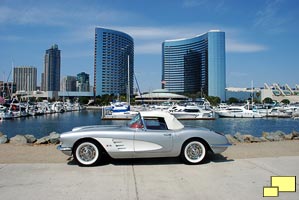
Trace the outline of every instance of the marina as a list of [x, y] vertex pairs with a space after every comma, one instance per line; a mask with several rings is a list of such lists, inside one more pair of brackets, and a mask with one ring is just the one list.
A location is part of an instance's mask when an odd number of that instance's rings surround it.
[[160, 104], [135, 106], [128, 106], [128, 103], [124, 102], [119, 102], [111, 103], [111, 106], [103, 107], [101, 115], [102, 120], [129, 120], [136, 115], [138, 111], [153, 110], [161, 110], [169, 113], [173, 115], [180, 120], [215, 120], [215, 114], [212, 107], [211, 107], [209, 102], [205, 100], [201, 100], [196, 102], [184, 101], [176, 103], [172, 102], [164, 102]]
[[5, 120], [10, 120], [15, 118], [19, 118], [35, 116], [42, 115], [50, 114], [67, 112], [78, 111], [85, 109], [85, 107], [80, 105], [79, 103], [72, 103], [68, 101], [64, 102], [56, 101], [51, 103], [47, 101], [39, 102], [18, 102], [18, 101], [14, 99], [10, 102], [6, 102], [2, 104], [4, 105], [0, 105], [0, 121]]
[[[73, 112], [55, 113], [48, 115], [42, 115], [31, 117], [16, 118], [12, 120], [4, 120], [0, 122], [0, 132], [6, 135], [10, 138], [18, 134], [22, 135], [31, 134], [38, 138], [45, 136], [52, 132], [62, 133], [63, 132], [69, 131], [73, 128], [78, 126], [97, 125], [124, 125], [128, 123], [128, 120], [102, 120], [101, 109], [75, 111]], [[233, 135], [238, 132], [242, 134], [250, 134], [254, 136], [260, 137], [263, 132], [270, 132], [281, 131], [285, 133], [290, 133], [293, 131], [299, 131], [299, 121], [292, 118], [217, 118], [214, 120], [182, 120], [182, 123], [187, 126], [204, 127], [220, 132]]]
[[276, 104], [258, 105], [248, 103], [241, 105], [231, 105], [221, 104], [217, 107], [212, 107], [206, 99], [201, 99], [193, 102], [187, 101], [183, 101], [178, 103], [170, 102], [154, 105], [144, 104], [146, 105], [131, 105], [127, 102], [118, 102], [120, 101], [111, 102], [109, 106], [102, 106], [86, 107], [79, 104], [80, 103], [62, 102], [57, 101], [50, 103], [46, 101], [34, 103], [24, 102], [21, 103], [12, 101], [10, 104], [1, 106], [0, 117], [0, 132], [6, 135], [10, 138], [19, 135], [31, 134], [38, 138], [44, 137], [52, 132], [60, 133], [68, 131], [75, 127], [81, 126], [98, 125], [125, 125], [139, 111], [160, 110], [171, 113], [186, 126], [203, 127], [226, 134], [236, 135], [236, 133], [245, 134], [249, 134], [260, 138], [263, 132], [270, 132], [281, 131], [287, 134], [295, 131], [299, 131], [299, 125], [298, 121], [299, 113], [299, 107], [297, 104], [283, 105]]

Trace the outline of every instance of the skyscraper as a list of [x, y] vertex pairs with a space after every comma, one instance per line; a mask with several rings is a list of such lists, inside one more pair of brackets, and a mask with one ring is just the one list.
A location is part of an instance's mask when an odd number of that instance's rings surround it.
[[80, 72], [82, 73], [77, 74], [77, 91], [82, 92], [89, 92], [90, 90], [89, 76], [90, 75], [84, 72]]
[[62, 86], [60, 91], [76, 91], [76, 77], [74, 76], [67, 76], [63, 78], [62, 82]]
[[225, 100], [226, 75], [225, 46], [225, 33], [218, 30], [214, 30], [188, 39], [166, 40], [162, 45], [162, 50], [163, 54], [162, 59], [162, 87], [172, 92], [183, 93], [194, 93], [201, 92], [209, 96], [217, 96], [221, 98], [221, 100]]
[[60, 62], [61, 64], [60, 50], [58, 49], [58, 45], [54, 44], [50, 49], [46, 50], [46, 53], [44, 59], [44, 72], [42, 75], [42, 90], [47, 91], [60, 91]]
[[13, 81], [16, 85], [16, 90], [19, 91], [34, 91], [36, 90], [37, 82], [37, 68], [35, 67], [27, 66], [23, 66], [21, 67], [14, 67], [13, 72]]
[[128, 94], [128, 90], [130, 95], [133, 93], [133, 85], [134, 63], [134, 45], [133, 38], [127, 34], [122, 32], [103, 28], [95, 28], [95, 40], [94, 75], [94, 91], [95, 95], [112, 94]]

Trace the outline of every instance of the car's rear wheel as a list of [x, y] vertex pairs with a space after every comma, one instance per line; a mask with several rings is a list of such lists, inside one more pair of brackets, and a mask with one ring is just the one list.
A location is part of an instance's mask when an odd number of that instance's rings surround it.
[[75, 160], [77, 161], [80, 166], [93, 166], [97, 164], [100, 160], [102, 152], [101, 149], [97, 143], [93, 141], [83, 141], [79, 143], [78, 143], [75, 148], [74, 155]]
[[203, 142], [202, 142], [198, 140], [192, 140], [187, 142], [183, 145], [183, 147], [181, 153], [181, 157], [183, 161], [187, 164], [198, 164], [202, 162], [205, 159], [207, 150], [206, 147]]

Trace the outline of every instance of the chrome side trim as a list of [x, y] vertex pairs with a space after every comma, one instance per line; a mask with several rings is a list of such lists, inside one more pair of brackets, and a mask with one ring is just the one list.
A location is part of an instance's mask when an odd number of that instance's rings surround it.
[[229, 143], [226, 144], [213, 144], [209, 146], [214, 147], [216, 148], [219, 147], [229, 147], [233, 145]]

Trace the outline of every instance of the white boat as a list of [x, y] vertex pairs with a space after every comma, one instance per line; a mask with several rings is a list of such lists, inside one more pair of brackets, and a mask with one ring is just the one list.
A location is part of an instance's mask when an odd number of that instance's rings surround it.
[[243, 106], [230, 106], [227, 108], [223, 110], [216, 111], [219, 117], [236, 118], [260, 118], [264, 116], [257, 111], [259, 110], [250, 110], [249, 108], [249, 104], [247, 104]]
[[157, 110], [167, 110], [173, 106], [173, 103], [171, 102], [164, 102], [162, 103], [157, 105], [153, 105], [149, 106], [150, 109]]
[[42, 101], [44, 102], [39, 102], [37, 103], [38, 111], [39, 109], [42, 113], [47, 114], [51, 114], [55, 112], [51, 109], [51, 105], [52, 106], [48, 101]]
[[28, 115], [27, 109], [26, 108], [26, 104], [20, 103], [16, 103], [12, 102], [10, 105], [10, 107], [8, 111], [11, 112], [14, 118], [27, 117]]
[[57, 113], [61, 113], [65, 112], [65, 110], [63, 102], [62, 102], [57, 101], [53, 103], [51, 107], [51, 110]]
[[13, 119], [14, 117], [12, 113], [13, 112], [7, 111], [0, 111], [0, 120], [4, 120]]
[[214, 119], [214, 116], [212, 111], [203, 109], [196, 105], [191, 103], [190, 103], [186, 105], [175, 105], [171, 108], [168, 111], [178, 119]]
[[227, 109], [229, 106], [225, 103], [221, 103], [213, 110], [215, 111], [219, 111]]
[[137, 113], [138, 115], [138, 112], [134, 111], [127, 111], [125, 112], [118, 112], [108, 113], [102, 112], [102, 118], [100, 119], [105, 120], [129, 120], [133, 118]]
[[110, 102], [110, 106], [108, 107], [103, 107], [102, 112], [102, 117], [100, 118], [109, 120], [118, 119], [130, 119], [138, 113], [130, 110], [130, 104], [129, 106], [127, 102], [121, 102], [117, 101], [115, 102]]
[[127, 102], [121, 102], [117, 101], [115, 102], [110, 102], [110, 107], [109, 107], [105, 109], [112, 111], [110, 112], [115, 113], [120, 112], [121, 113], [130, 111], [130, 105], [127, 104]]
[[86, 109], [85, 107], [80, 104], [81, 103], [75, 102], [77, 103], [73, 103], [72, 106], [72, 111], [80, 111]]
[[0, 112], [4, 112], [7, 111], [8, 108], [6, 106], [0, 105]]
[[274, 107], [268, 112], [267, 117], [271, 117], [284, 118], [291, 118], [292, 116], [292, 114], [293, 112], [288, 111], [281, 107]]

